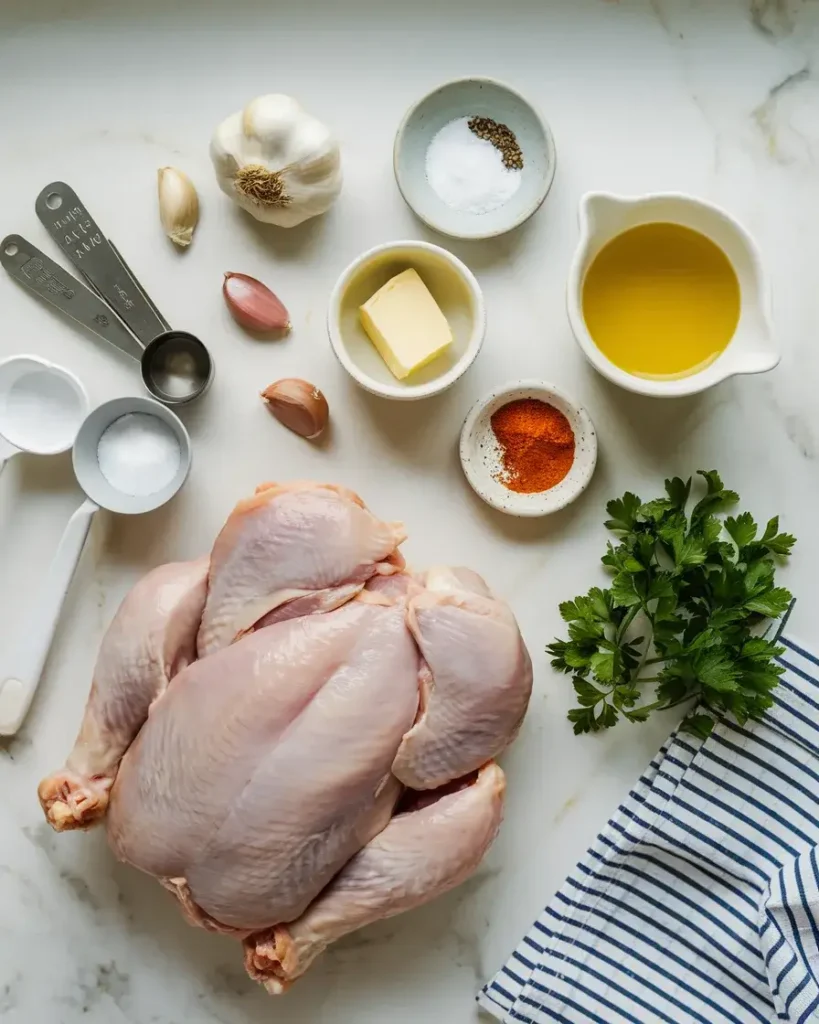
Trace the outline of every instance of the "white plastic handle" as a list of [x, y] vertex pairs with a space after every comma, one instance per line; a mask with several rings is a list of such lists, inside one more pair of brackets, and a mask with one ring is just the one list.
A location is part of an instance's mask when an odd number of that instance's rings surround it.
[[34, 620], [28, 630], [24, 631], [17, 645], [6, 655], [0, 653], [0, 736], [12, 736], [17, 733], [29, 709], [41, 676], [56, 629], [64, 601], [85, 543], [92, 519], [99, 507], [90, 500], [86, 500], [70, 518], [50, 567], [37, 604], [33, 612]]
[[1, 475], [8, 460], [15, 455], [19, 453], [19, 449], [9, 443], [0, 435], [0, 473]]

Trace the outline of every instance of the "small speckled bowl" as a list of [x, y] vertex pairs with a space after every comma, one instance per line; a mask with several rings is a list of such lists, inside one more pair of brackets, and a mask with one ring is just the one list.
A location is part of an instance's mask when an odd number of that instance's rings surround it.
[[[587, 487], [595, 469], [597, 457], [597, 437], [588, 413], [552, 384], [537, 380], [519, 380], [496, 389], [477, 402], [469, 412], [461, 432], [460, 455], [462, 466], [468, 481], [477, 494], [492, 507], [509, 514], [522, 517], [544, 516], [558, 511], [573, 502]], [[525, 494], [511, 491], [498, 480], [501, 469], [500, 451], [491, 426], [491, 417], [500, 408], [512, 401], [529, 398], [538, 399], [555, 407], [567, 417], [575, 436], [575, 459], [569, 472], [563, 480], [547, 491]]]
[[[522, 224], [541, 206], [552, 184], [556, 166], [556, 153], [553, 137], [548, 124], [523, 96], [505, 84], [490, 78], [466, 78], [445, 83], [423, 98], [407, 112], [397, 132], [394, 147], [394, 168], [397, 184], [407, 204], [429, 227], [451, 236], [466, 239], [481, 239], [500, 235]], [[474, 116], [487, 117], [507, 126], [513, 131], [521, 147], [524, 163], [520, 188], [503, 206], [482, 214], [463, 212], [448, 206], [432, 189], [426, 177], [426, 154], [430, 143], [439, 130], [453, 120]]]

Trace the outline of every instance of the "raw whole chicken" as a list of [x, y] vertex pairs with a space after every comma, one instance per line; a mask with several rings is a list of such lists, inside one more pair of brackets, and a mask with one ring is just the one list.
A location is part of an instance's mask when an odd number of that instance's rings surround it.
[[38, 793], [48, 820], [57, 831], [88, 827], [105, 818], [111, 848], [120, 859], [152, 875], [174, 894], [190, 923], [241, 939], [248, 973], [276, 994], [289, 986], [330, 942], [359, 927], [420, 905], [462, 882], [480, 863], [501, 822], [505, 779], [495, 760], [516, 735], [530, 699], [531, 662], [511, 611], [470, 570], [439, 568], [418, 576], [408, 572], [397, 549], [405, 537], [401, 524], [380, 522], [353, 493], [331, 485], [265, 485], [233, 511], [207, 559], [159, 567], [128, 594], [103, 640], [80, 733], [64, 768], [43, 780]]

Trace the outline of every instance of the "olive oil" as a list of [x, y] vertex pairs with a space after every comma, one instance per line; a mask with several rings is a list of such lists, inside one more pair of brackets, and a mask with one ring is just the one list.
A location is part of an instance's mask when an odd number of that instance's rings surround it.
[[733, 266], [721, 248], [703, 234], [675, 223], [649, 223], [629, 229], [607, 243], [592, 261], [583, 282], [582, 305], [586, 325], [595, 344], [617, 367], [631, 374], [650, 378], [670, 378], [686, 376], [704, 369], [718, 357], [731, 341], [740, 318], [740, 285]]

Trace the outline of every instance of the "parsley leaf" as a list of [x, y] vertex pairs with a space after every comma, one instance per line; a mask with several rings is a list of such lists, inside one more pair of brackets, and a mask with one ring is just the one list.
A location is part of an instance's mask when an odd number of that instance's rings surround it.
[[789, 534], [779, 533], [779, 518], [778, 516], [771, 519], [767, 525], [766, 531], [761, 539], [760, 543], [764, 546], [771, 552], [778, 555], [785, 556], [789, 555], [793, 546], [796, 542], [796, 538]]
[[671, 503], [674, 507], [680, 510], [684, 510], [689, 500], [691, 488], [692, 480], [684, 481], [679, 478], [664, 481], [666, 492]]
[[784, 588], [771, 588], [747, 602], [745, 606], [749, 611], [768, 617], [775, 618], [784, 614], [791, 602], [793, 596]]
[[617, 607], [628, 608], [641, 605], [642, 597], [634, 572], [622, 571], [615, 577], [610, 591], [613, 604]]
[[708, 738], [712, 731], [716, 721], [708, 715], [700, 714], [691, 714], [682, 722], [682, 729], [687, 732], [704, 739]]
[[724, 488], [721, 478], [715, 470], [707, 471], [699, 470], [698, 474], [706, 481], [707, 493], [695, 506], [691, 514], [692, 525], [700, 520], [707, 514], [714, 514], [725, 510], [739, 501], [739, 495], [735, 492]]
[[[777, 560], [789, 556], [796, 539], [780, 530], [778, 516], [770, 520], [762, 533], [750, 513], [720, 517], [739, 500], [736, 493], [726, 488], [717, 471], [700, 471], [700, 495], [688, 513], [693, 480], [666, 479], [665, 495], [644, 503], [632, 492], [608, 503], [606, 527], [617, 536], [601, 560], [612, 576], [609, 588], [596, 588], [559, 606], [569, 637], [547, 646], [555, 670], [572, 676], [578, 705], [568, 715], [577, 734], [613, 727], [622, 716], [632, 722], [645, 722], [652, 712], [690, 703], [695, 709], [683, 720], [682, 729], [701, 737], [707, 736], [721, 716], [732, 716], [739, 724], [760, 716], [774, 703], [771, 695], [783, 670], [775, 660], [784, 650], [759, 631], [760, 621], [780, 617], [792, 602], [791, 592], [775, 584]], [[634, 636], [636, 623], [647, 622], [649, 637]], [[653, 700], [646, 691], [653, 686]]]
[[725, 528], [734, 541], [738, 548], [744, 548], [751, 544], [755, 539], [757, 532], [757, 527], [752, 516], [748, 513], [743, 513], [737, 517], [728, 517], [725, 521]]
[[622, 499], [615, 499], [608, 503], [607, 512], [611, 518], [606, 522], [607, 528], [613, 531], [630, 532], [635, 525], [637, 514], [642, 504], [639, 498], [633, 494], [627, 492]]

